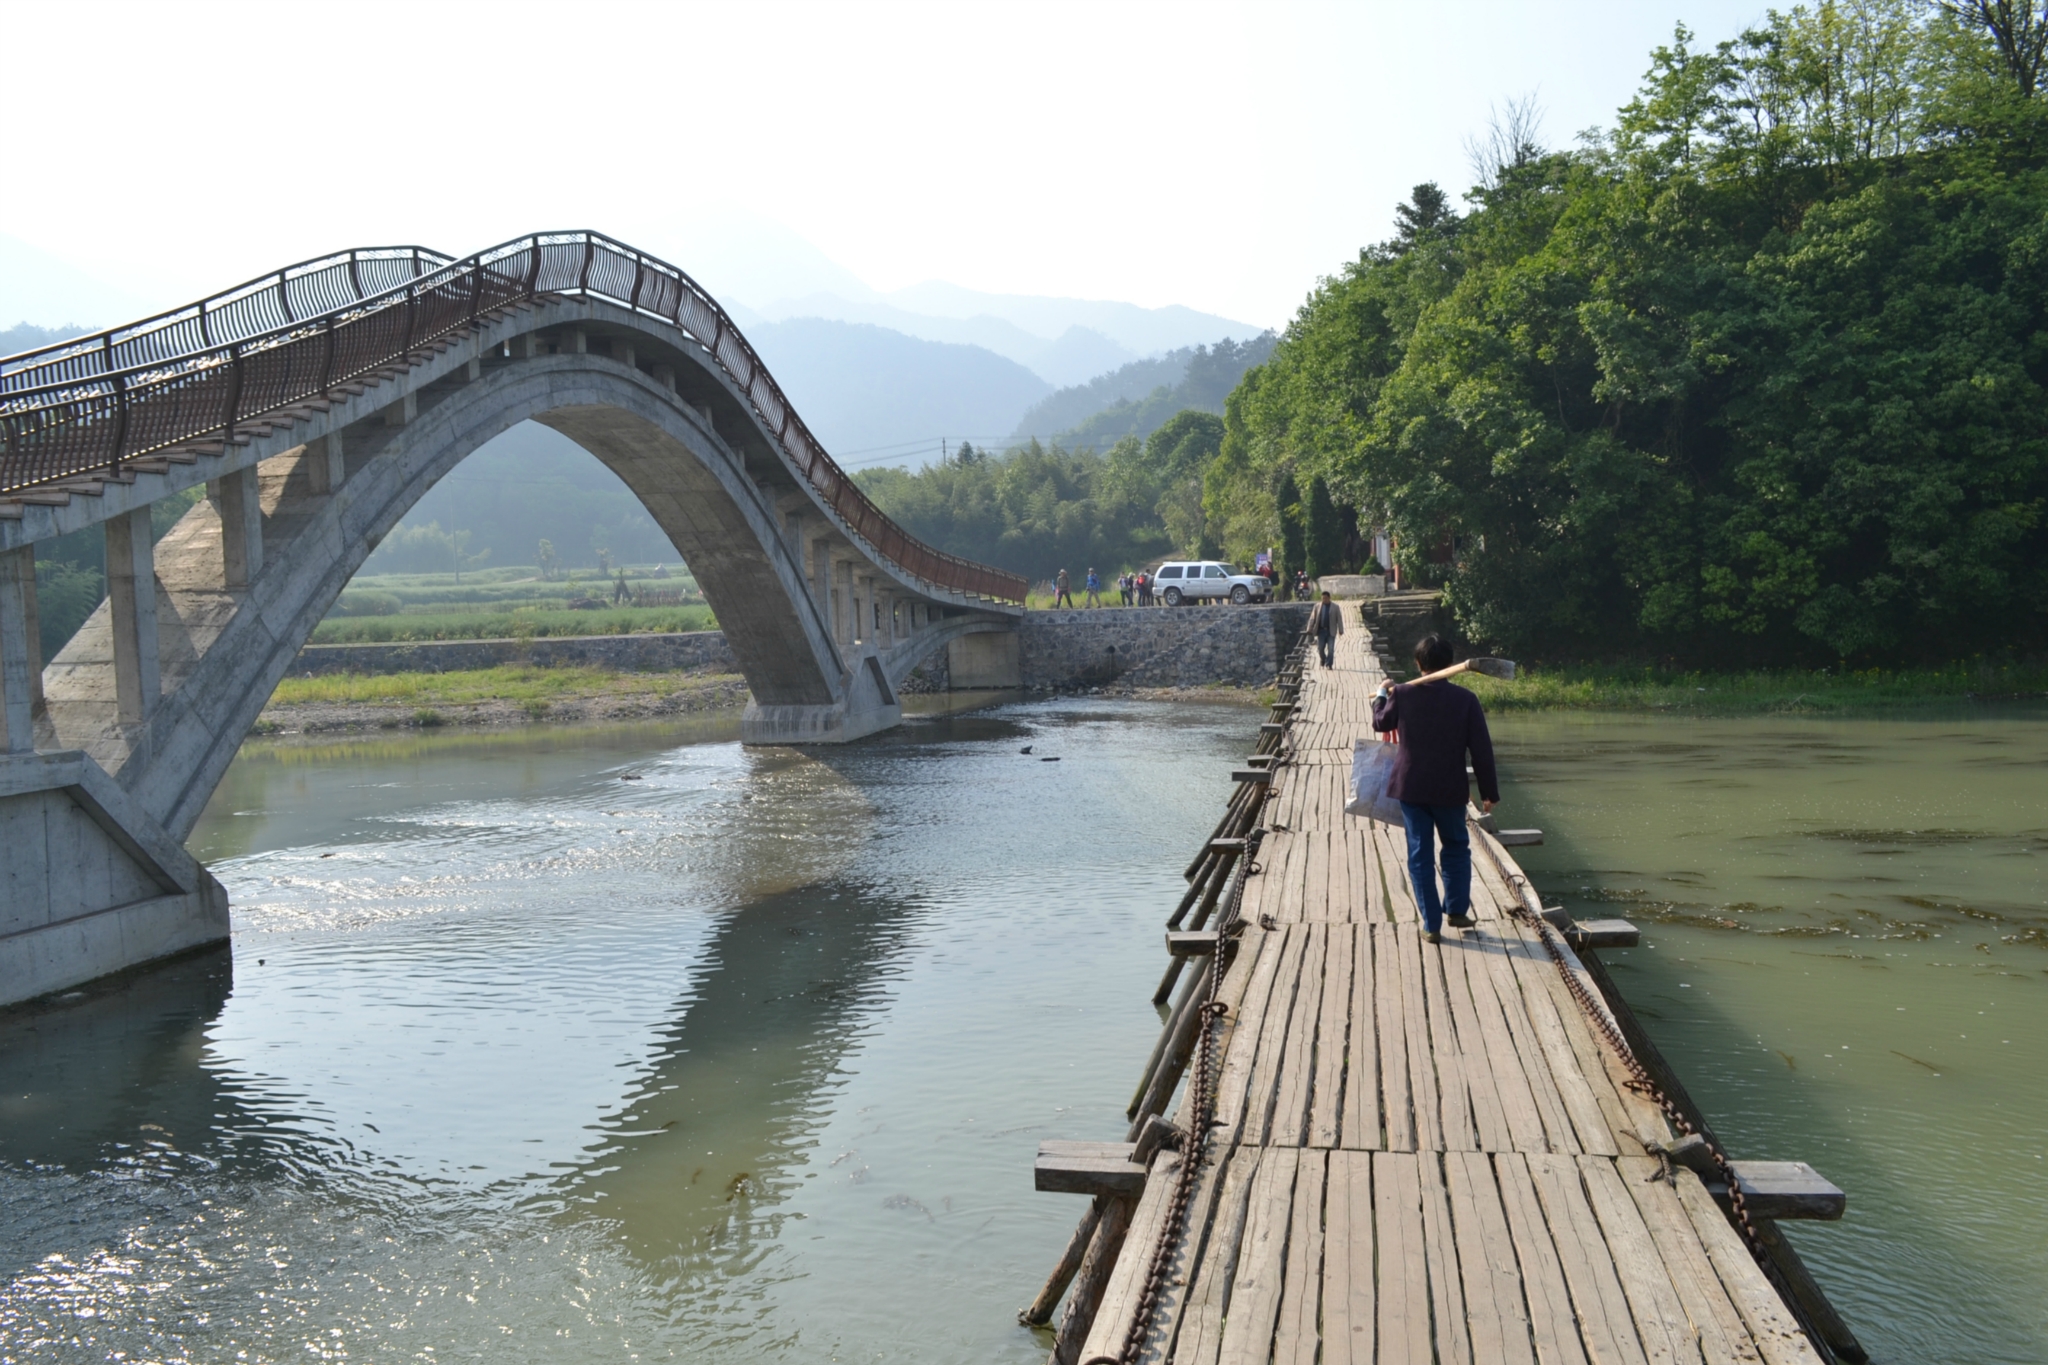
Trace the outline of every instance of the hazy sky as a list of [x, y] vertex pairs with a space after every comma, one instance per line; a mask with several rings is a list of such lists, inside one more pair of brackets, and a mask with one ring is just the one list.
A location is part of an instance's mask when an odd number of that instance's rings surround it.
[[[1490, 104], [1534, 90], [1552, 143], [1609, 120], [1681, 17], [1706, 40], [1731, 36], [1764, 8], [1725, 0], [1395, 4], [1007, 3], [886, 4], [318, 3], [105, 5], [68, 1], [8, 6], [0, 111], [24, 137], [0, 212], [0, 233], [79, 266], [143, 306], [168, 306], [289, 262], [341, 247], [411, 241], [459, 254], [532, 230], [588, 226], [618, 234], [754, 305], [834, 283], [828, 259], [880, 290], [937, 278], [983, 290], [1185, 304], [1257, 324], [1283, 324], [1317, 278], [1387, 232], [1392, 207], [1418, 179], [1468, 184], [1464, 138], [1486, 124]], [[18, 319], [33, 297], [20, 250], [0, 254], [0, 326]]]

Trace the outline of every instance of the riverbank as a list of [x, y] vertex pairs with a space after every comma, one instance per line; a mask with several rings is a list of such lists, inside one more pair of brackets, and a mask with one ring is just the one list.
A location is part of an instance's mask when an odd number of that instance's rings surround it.
[[1511, 683], [1473, 675], [1462, 678], [1492, 711], [1570, 710], [1728, 715], [1848, 715], [1975, 702], [2048, 699], [2048, 666], [1957, 665], [1922, 670], [1698, 672], [1580, 668], [1529, 668]]
[[[585, 724], [655, 720], [743, 707], [750, 698], [744, 677], [736, 673], [701, 671], [620, 672], [596, 667], [541, 667], [510, 665], [471, 670], [374, 674], [325, 674], [284, 679], [262, 713], [252, 733], [260, 735], [335, 733], [454, 726], [499, 728], [547, 723]], [[1112, 685], [1032, 688], [1016, 693], [988, 692], [991, 702], [1008, 696], [1088, 695], [1157, 702], [1253, 706], [1269, 704], [1272, 689], [1219, 685], [1195, 687], [1141, 687]], [[979, 694], [955, 693], [957, 699]]]
[[744, 677], [718, 672], [618, 672], [592, 667], [504, 666], [465, 671], [325, 675], [284, 679], [253, 729], [256, 734], [319, 733], [456, 725], [500, 727], [550, 722], [580, 723], [652, 720], [743, 706], [749, 697]]

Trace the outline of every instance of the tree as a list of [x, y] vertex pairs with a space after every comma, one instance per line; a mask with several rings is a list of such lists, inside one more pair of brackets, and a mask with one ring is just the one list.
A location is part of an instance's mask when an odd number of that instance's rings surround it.
[[1451, 209], [1449, 198], [1439, 185], [1432, 181], [1416, 185], [1408, 202], [1397, 205], [1395, 211], [1395, 235], [1391, 246], [1395, 252], [1407, 252], [1428, 234], [1455, 228], [1459, 216]]
[[2048, 54], [2048, 4], [2038, 9], [2028, 0], [1939, 0], [1940, 7], [1947, 13], [1987, 34], [2022, 98], [2031, 99], [2038, 90]]
[[560, 559], [550, 539], [542, 538], [538, 544], [536, 561], [541, 579], [545, 581], [554, 581], [560, 572]]
[[1348, 526], [1332, 499], [1326, 482], [1321, 477], [1311, 477], [1306, 508], [1304, 546], [1306, 571], [1313, 578], [1348, 571], [1343, 555]]
[[1291, 469], [1283, 469], [1278, 476], [1276, 501], [1281, 531], [1281, 572], [1288, 575], [1298, 571], [1305, 571], [1307, 560], [1303, 511], [1297, 486]]

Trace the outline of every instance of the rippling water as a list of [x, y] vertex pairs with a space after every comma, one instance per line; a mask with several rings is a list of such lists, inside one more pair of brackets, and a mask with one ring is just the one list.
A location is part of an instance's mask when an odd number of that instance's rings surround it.
[[1014, 1324], [1084, 1207], [1079, 1199], [1031, 1192], [1031, 1157], [1044, 1136], [1120, 1137], [1122, 1109], [1158, 1023], [1147, 1001], [1184, 859], [1212, 825], [1258, 715], [1239, 708], [1068, 704], [926, 718], [872, 741], [807, 757], [669, 729], [247, 747], [192, 842], [230, 889], [237, 917], [233, 960], [203, 958], [0, 1028], [0, 1357], [11, 1360], [1042, 1360], [1048, 1340]]
[[[1014, 1324], [1080, 1214], [1081, 1200], [1030, 1192], [1030, 1159], [1042, 1137], [1113, 1137], [1158, 1019], [1146, 1002], [1183, 861], [1213, 822], [1257, 712], [1065, 701], [925, 718], [873, 741], [813, 755], [741, 749], [719, 725], [247, 747], [193, 840], [235, 899], [236, 947], [0, 1022], [0, 1361], [1041, 1361], [1048, 1341]], [[1851, 1193], [1844, 1224], [1791, 1225], [1802, 1255], [1881, 1362], [2048, 1360], [2048, 872], [2048, 717], [2010, 712], [1929, 721], [1695, 721], [1617, 717], [1499, 720], [1511, 824], [1543, 825], [1549, 841], [1525, 859], [1549, 898], [1642, 921], [1645, 947], [1609, 957], [1615, 976], [1736, 1155], [1809, 1159]]]
[[1899, 720], [1701, 720], [1609, 716], [1499, 720], [1507, 825], [1540, 824], [1547, 844], [1517, 851], [1539, 886], [1578, 913], [1622, 913], [1647, 929], [1640, 949], [1605, 954], [1617, 983], [1735, 1156], [1808, 1160], [1849, 1193], [1843, 1222], [1784, 1225], [1818, 1280], [1877, 1361], [2037, 1364], [2048, 1357], [2048, 713], [1989, 707], [1966, 715]]

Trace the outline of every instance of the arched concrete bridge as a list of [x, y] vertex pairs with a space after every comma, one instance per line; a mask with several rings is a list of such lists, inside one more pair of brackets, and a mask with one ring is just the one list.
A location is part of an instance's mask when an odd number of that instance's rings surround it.
[[[1024, 579], [932, 550], [883, 517], [823, 451], [728, 316], [681, 271], [595, 233], [531, 236], [459, 261], [413, 247], [357, 251], [293, 266], [168, 315], [0, 362], [0, 883], [0, 1003], [22, 999], [226, 935], [225, 894], [181, 846], [271, 692], [362, 562], [419, 499], [471, 451], [528, 418], [562, 431], [618, 473], [680, 550], [717, 616], [753, 692], [741, 729], [747, 743], [844, 742], [897, 723], [899, 683], [932, 652], [975, 634], [1013, 652]], [[46, 667], [38, 657], [34, 561], [36, 543], [95, 526], [106, 534], [109, 599]], [[153, 545], [150, 504], [201, 483], [208, 495]]]

